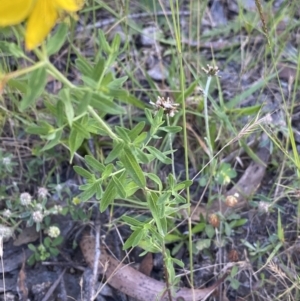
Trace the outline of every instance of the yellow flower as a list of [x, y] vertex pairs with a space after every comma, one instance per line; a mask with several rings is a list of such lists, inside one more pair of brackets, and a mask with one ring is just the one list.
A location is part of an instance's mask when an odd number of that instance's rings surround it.
[[83, 6], [84, 0], [0, 0], [0, 26], [15, 25], [27, 19], [27, 25], [25, 37], [25, 44], [27, 49], [30, 50], [38, 46], [43, 41], [54, 26], [57, 21], [61, 11], [66, 11], [71, 13], [79, 10]]

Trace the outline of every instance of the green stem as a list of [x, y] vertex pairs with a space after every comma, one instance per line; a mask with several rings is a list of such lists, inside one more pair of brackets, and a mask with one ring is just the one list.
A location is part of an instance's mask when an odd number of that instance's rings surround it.
[[64, 84], [70, 88], [78, 88], [70, 82], [60, 71], [47, 60], [46, 61], [48, 69], [48, 72], [52, 75], [58, 80], [62, 82]]
[[29, 67], [19, 70], [6, 74], [3, 78], [5, 79], [3, 80], [7, 80], [18, 77], [22, 75], [27, 74], [33, 71], [43, 67], [47, 64], [46, 63], [45, 61], [41, 61]]
[[209, 150], [209, 159], [212, 160], [213, 158], [213, 151], [211, 141], [210, 131], [209, 124], [208, 105], [208, 97], [209, 89], [212, 77], [210, 76], [208, 76], [204, 93], [204, 111], [205, 125], [207, 142]]
[[96, 119], [101, 126], [103, 130], [105, 130], [108, 135], [111, 139], [121, 141], [121, 140], [111, 129], [103, 120], [96, 112], [93, 108], [94, 107], [88, 106], [88, 110], [91, 115]]
[[[179, 63], [180, 79], [180, 85], [182, 104], [183, 128], [183, 137], [184, 147], [185, 153], [184, 151], [185, 170], [186, 180], [189, 180], [189, 172], [188, 149], [188, 143], [186, 121], [185, 93], [185, 75], [183, 65], [183, 61], [181, 39], [180, 23], [179, 14], [180, 8], [178, 0], [176, 0], [176, 12], [175, 10], [173, 1], [169, 0], [170, 7], [171, 7], [173, 23], [176, 42], [176, 45]], [[186, 190], [186, 197], [188, 206], [188, 210], [187, 208], [189, 218], [188, 219], [189, 243], [189, 253], [190, 275], [190, 281], [192, 288], [194, 283], [193, 264], [193, 253], [192, 230], [191, 209], [190, 191], [188, 186]], [[192, 297], [195, 299], [195, 296]]]
[[[173, 143], [172, 138], [173, 140], [172, 133], [169, 133], [168, 137], [169, 139], [169, 144], [170, 150], [173, 152], [171, 152], [172, 168], [172, 173], [175, 180], [176, 178], [175, 170], [175, 166], [174, 162], [175, 162], [173, 150], [173, 145], [172, 145]], [[167, 125], [170, 126], [170, 122], [169, 115], [166, 115], [167, 119]]]

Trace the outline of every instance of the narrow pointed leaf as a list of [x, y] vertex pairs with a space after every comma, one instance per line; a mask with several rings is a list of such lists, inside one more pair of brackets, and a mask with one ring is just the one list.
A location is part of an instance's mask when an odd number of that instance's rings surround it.
[[146, 181], [145, 176], [135, 157], [128, 146], [125, 146], [123, 150], [119, 157], [124, 167], [131, 177], [134, 182], [141, 188], [144, 188], [146, 185]]
[[105, 170], [105, 166], [97, 160], [92, 156], [90, 155], [86, 155], [85, 158], [86, 163], [94, 170], [99, 172], [101, 173]]
[[111, 178], [109, 183], [106, 188], [102, 198], [100, 202], [100, 211], [103, 212], [105, 211], [107, 207], [111, 204], [116, 197], [117, 195], [117, 191], [115, 188], [115, 183], [112, 178]]

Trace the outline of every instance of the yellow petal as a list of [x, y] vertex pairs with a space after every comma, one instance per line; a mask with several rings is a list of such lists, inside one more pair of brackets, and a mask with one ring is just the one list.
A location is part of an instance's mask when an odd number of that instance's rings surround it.
[[25, 37], [25, 43], [27, 50], [31, 50], [39, 45], [47, 36], [51, 30], [54, 26], [58, 17], [58, 12], [53, 4], [54, 0], [37, 0], [36, 4], [29, 17], [27, 24], [26, 32]]
[[35, 0], [0, 0], [0, 26], [4, 26], [13, 25], [17, 24], [23, 21], [29, 14], [35, 2]]
[[55, 2], [57, 6], [57, 8], [70, 12], [72, 12], [77, 11], [83, 7], [84, 1], [85, 0], [56, 0], [52, 1]]

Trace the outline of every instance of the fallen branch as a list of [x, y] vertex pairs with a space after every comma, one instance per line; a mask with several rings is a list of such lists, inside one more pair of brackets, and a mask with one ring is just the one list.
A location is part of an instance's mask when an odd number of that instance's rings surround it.
[[[137, 299], [140, 301], [173, 301], [180, 300], [180, 298], [185, 301], [194, 301], [192, 300], [202, 301], [206, 300], [219, 285], [225, 279], [227, 275], [225, 275], [214, 284], [208, 288], [200, 289], [178, 288], [174, 289], [172, 300], [169, 299], [166, 293], [166, 284], [145, 275], [128, 265], [121, 263], [108, 254], [103, 248], [99, 260], [99, 273], [105, 275], [108, 284], [129, 296]], [[92, 268], [94, 265], [95, 243], [95, 238], [88, 234], [84, 234], [79, 244], [86, 262]]]

